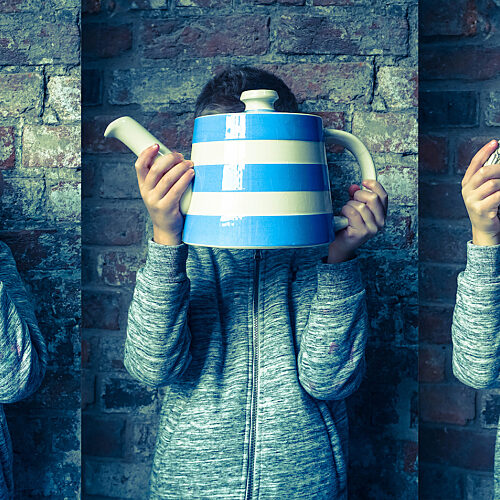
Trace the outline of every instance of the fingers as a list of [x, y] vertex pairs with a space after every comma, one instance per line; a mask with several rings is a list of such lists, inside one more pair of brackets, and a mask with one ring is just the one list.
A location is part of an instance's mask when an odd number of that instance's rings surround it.
[[366, 205], [371, 212], [375, 221], [377, 228], [382, 228], [385, 224], [386, 211], [386, 207], [383, 202], [379, 195], [372, 191], [366, 190], [360, 190], [355, 193], [353, 199]]
[[498, 209], [500, 204], [500, 190], [499, 190], [482, 199], [478, 200], [471, 203], [471, 205], [474, 209], [475, 213], [481, 217], [492, 220], [496, 218], [498, 213]]
[[190, 168], [184, 172], [171, 188], [166, 195], [162, 201], [169, 205], [178, 207], [182, 196], [195, 176], [194, 168]]
[[376, 194], [382, 203], [384, 210], [384, 214], [387, 215], [388, 203], [388, 195], [384, 188], [378, 181], [370, 179], [371, 180], [366, 180], [362, 182], [363, 186]]
[[150, 167], [159, 150], [159, 145], [155, 144], [143, 150], [135, 162], [135, 166], [139, 184], [139, 186], [141, 189]]
[[176, 185], [181, 178], [186, 175], [190, 182], [194, 175], [193, 162], [185, 159], [168, 170], [158, 182], [156, 186], [153, 190], [153, 195], [156, 200], [159, 200], [163, 198], [172, 191], [177, 189]]
[[483, 185], [489, 183], [490, 180], [500, 179], [500, 165], [496, 164], [491, 165], [482, 166], [470, 177], [468, 182], [464, 186], [464, 182], [463, 185], [465, 191], [469, 191], [477, 189]]
[[350, 200], [344, 206], [341, 213], [349, 219], [349, 225], [357, 229], [365, 227], [368, 233], [374, 235], [378, 232], [378, 227], [374, 215], [365, 203], [354, 200]]
[[498, 147], [498, 141], [492, 140], [480, 149], [473, 158], [466, 172], [462, 181], [462, 186], [465, 186], [470, 180], [475, 173], [481, 168], [491, 155]]
[[143, 187], [146, 192], [154, 189], [166, 173], [176, 165], [180, 163], [184, 160], [183, 155], [179, 153], [172, 153], [167, 155], [158, 157], [150, 168], [144, 181]]

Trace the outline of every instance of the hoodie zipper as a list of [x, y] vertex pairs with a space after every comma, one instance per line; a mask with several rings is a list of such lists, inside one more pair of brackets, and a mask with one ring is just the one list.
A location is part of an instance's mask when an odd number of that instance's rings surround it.
[[255, 448], [257, 409], [258, 377], [259, 344], [258, 340], [258, 320], [259, 288], [260, 266], [262, 256], [262, 251], [257, 249], [254, 256], [255, 262], [255, 266], [253, 288], [253, 317], [252, 340], [252, 381], [251, 398], [250, 421], [250, 431], [248, 457], [248, 463], [245, 500], [251, 500], [253, 485], [255, 461]]

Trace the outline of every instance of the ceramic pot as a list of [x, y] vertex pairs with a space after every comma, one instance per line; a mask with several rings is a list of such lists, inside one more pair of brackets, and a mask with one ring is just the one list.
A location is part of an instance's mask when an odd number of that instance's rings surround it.
[[[325, 145], [325, 140], [331, 140], [344, 146], [354, 154], [360, 166], [363, 179], [377, 179], [373, 162], [365, 146], [353, 134], [333, 129], [324, 129], [319, 116], [297, 113], [283, 113], [274, 111], [274, 103], [278, 97], [276, 91], [266, 90], [243, 91], [241, 98], [246, 107], [244, 112], [202, 116], [195, 119], [191, 159], [194, 163], [195, 175], [194, 181], [181, 200], [181, 211], [186, 215], [182, 241], [192, 245], [227, 248], [272, 248], [322, 246], [333, 241], [335, 231], [347, 225], [347, 219], [333, 217]], [[160, 143], [160, 154], [166, 154], [170, 151], [130, 117], [122, 117], [108, 126], [104, 136], [118, 138], [137, 154], [154, 143]]]

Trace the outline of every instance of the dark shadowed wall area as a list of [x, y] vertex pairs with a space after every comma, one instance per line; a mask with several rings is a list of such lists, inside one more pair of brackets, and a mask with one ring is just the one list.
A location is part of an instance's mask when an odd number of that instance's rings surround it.
[[49, 363], [44, 381], [35, 395], [15, 405], [5, 405], [14, 451], [14, 472], [18, 499], [72, 499], [78, 497], [80, 488], [80, 158], [80, 1], [39, 1], [0, 1], [0, 168], [5, 182], [0, 219], [0, 239], [6, 242], [12, 250], [20, 272], [35, 308], [36, 315], [49, 350]]
[[500, 2], [489, 0], [455, 0], [436, 3], [426, 0], [420, 2], [420, 76], [421, 80], [420, 107], [420, 169], [421, 175], [420, 204], [420, 253], [421, 265], [420, 288], [421, 307], [420, 340], [420, 451], [420, 491], [422, 499], [430, 500], [434, 498], [488, 500], [493, 499], [493, 483], [492, 478], [495, 435], [500, 409], [500, 390], [476, 391], [460, 383], [452, 374], [451, 363], [452, 350], [450, 332], [452, 312], [455, 299], [457, 274], [465, 267], [466, 243], [471, 237], [470, 225], [461, 196], [461, 179], [475, 152], [491, 139], [500, 137]]
[[[351, 425], [350, 490], [352, 499], [416, 499], [417, 483], [417, 351], [417, 121], [416, 110], [417, 22], [416, 1], [330, 0], [139, 0], [133, 2], [88, 0], [84, 3], [83, 26], [84, 54], [83, 89], [83, 171], [84, 175], [83, 256], [83, 485], [85, 498], [146, 499], [161, 394], [132, 380], [123, 368], [123, 349], [128, 309], [138, 268], [142, 265], [151, 232], [137, 186], [133, 155], [117, 142], [102, 137], [106, 124], [123, 114], [135, 117], [170, 147], [189, 156], [192, 131], [194, 102], [202, 87], [217, 69], [229, 64], [257, 65], [281, 76], [297, 95], [302, 110], [322, 115], [326, 125], [353, 132], [365, 142], [373, 155], [380, 178], [390, 195], [390, 213], [386, 230], [363, 248], [360, 258], [368, 293], [372, 332], [367, 351], [368, 369], [360, 391], [349, 400]], [[336, 209], [347, 200], [346, 190], [353, 179], [359, 182], [352, 156], [338, 147], [329, 147], [329, 159]]]

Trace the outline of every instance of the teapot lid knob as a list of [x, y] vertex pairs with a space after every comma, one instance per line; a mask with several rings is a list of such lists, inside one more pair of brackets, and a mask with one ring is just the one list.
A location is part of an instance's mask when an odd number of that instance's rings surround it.
[[260, 89], [258, 90], [249, 90], [242, 92], [240, 100], [245, 103], [245, 112], [250, 111], [274, 111], [274, 103], [279, 97], [277, 92], [273, 90], [268, 90]]

